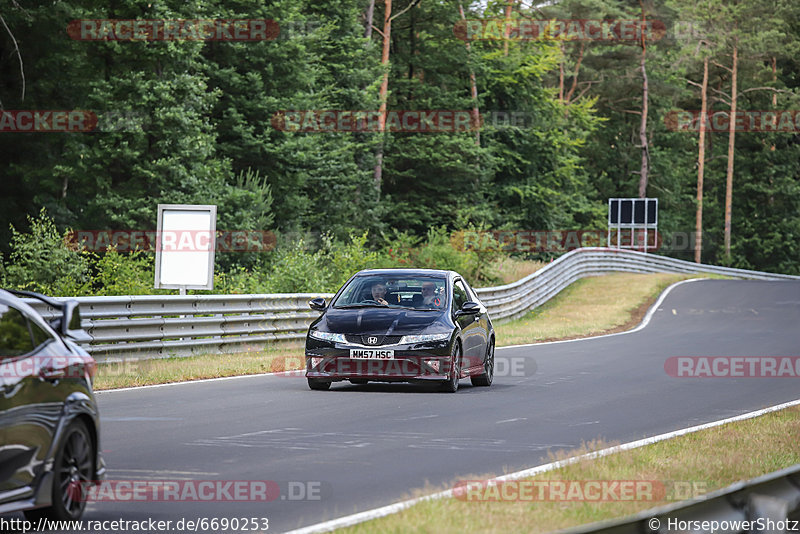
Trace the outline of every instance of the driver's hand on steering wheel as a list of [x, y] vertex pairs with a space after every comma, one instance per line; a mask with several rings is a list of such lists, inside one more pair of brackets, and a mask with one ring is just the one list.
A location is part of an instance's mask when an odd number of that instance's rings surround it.
[[375, 298], [374, 300], [380, 304], [383, 305], [388, 305], [388, 303], [385, 299], [381, 298]]

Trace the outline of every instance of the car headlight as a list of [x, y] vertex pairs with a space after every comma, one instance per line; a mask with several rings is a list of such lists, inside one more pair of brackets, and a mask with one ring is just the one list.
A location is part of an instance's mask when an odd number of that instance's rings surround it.
[[441, 333], [439, 334], [411, 335], [403, 336], [399, 342], [399, 344], [409, 344], [436, 341], [446, 340], [450, 338], [451, 334], [449, 333]]
[[317, 339], [329, 341], [334, 342], [346, 342], [345, 335], [343, 334], [325, 332], [323, 331], [314, 330], [309, 333], [310, 337]]

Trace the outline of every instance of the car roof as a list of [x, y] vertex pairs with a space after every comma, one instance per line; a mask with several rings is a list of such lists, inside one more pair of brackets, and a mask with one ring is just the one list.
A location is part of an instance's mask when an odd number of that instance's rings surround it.
[[1, 288], [0, 289], [0, 300], [14, 305], [21, 308], [25, 308], [26, 312], [29, 308], [34, 314], [36, 313], [30, 306], [17, 296]]
[[37, 322], [40, 327], [44, 326], [48, 332], [52, 332], [57, 337], [61, 339], [60, 337], [40, 313], [18, 296], [11, 293], [0, 288], [0, 303], [8, 305], [12, 305], [20, 311], [26, 314], [30, 318]]
[[405, 268], [385, 268], [381, 269], [365, 269], [359, 272], [354, 276], [367, 275], [390, 275], [409, 276], [418, 275], [443, 277], [454, 276], [459, 276], [454, 271], [433, 269], [413, 268], [415, 269]]

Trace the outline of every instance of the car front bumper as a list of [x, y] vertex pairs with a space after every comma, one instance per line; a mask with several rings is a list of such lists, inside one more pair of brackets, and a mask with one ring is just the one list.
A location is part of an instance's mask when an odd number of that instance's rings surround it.
[[[389, 345], [369, 347], [347, 343], [334, 343], [309, 338], [306, 345], [306, 376], [310, 378], [335, 381], [349, 379], [355, 379], [392, 382], [409, 381], [438, 381], [448, 379], [450, 371], [450, 340], [423, 343], [408, 345]], [[351, 358], [351, 349], [364, 349], [393, 350], [393, 357], [385, 359], [371, 359]]]

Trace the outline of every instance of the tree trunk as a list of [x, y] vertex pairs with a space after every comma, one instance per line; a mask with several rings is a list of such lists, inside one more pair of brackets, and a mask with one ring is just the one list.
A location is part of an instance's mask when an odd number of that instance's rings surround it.
[[738, 45], [734, 42], [732, 65], [732, 78], [731, 101], [729, 129], [728, 155], [726, 184], [725, 207], [724, 236], [725, 253], [728, 260], [730, 259], [731, 233], [732, 191], [733, 181], [734, 159], [735, 130], [737, 106], [737, 86], [738, 64]]
[[365, 32], [365, 37], [370, 40], [372, 33], [373, 19], [375, 0], [370, 0], [370, 2], [366, 13]]
[[[648, 180], [648, 150], [647, 129], [648, 107], [648, 80], [646, 70], [646, 44], [643, 30], [641, 44], [642, 50], [641, 61], [642, 83], [643, 97], [640, 127], [640, 141], [642, 149], [639, 186], [638, 190], [639, 198], [645, 198]], [[646, 17], [642, 1], [640, 0], [643, 28], [646, 22]]]
[[[476, 145], [480, 146], [480, 119], [476, 81], [476, 76], [474, 71], [470, 65], [470, 74], [471, 96], [473, 102], [472, 117], [472, 125], [476, 130]], [[459, 11], [462, 20], [466, 20], [462, 4], [459, 1]], [[466, 46], [468, 57], [469, 57], [471, 48], [469, 40], [466, 40]]]
[[[383, 43], [381, 63], [384, 70], [382, 81], [379, 94], [380, 105], [379, 112], [379, 121], [378, 125], [379, 135], [383, 135], [385, 129], [387, 106], [389, 74], [389, 56], [390, 52], [392, 0], [385, 0], [384, 26], [383, 29]], [[374, 171], [374, 186], [379, 194], [381, 189], [382, 179], [383, 143], [381, 139], [376, 156], [376, 163]]]
[[565, 52], [565, 48], [562, 40], [560, 44], [561, 54], [561, 60], [559, 64], [559, 101], [563, 103], [564, 101], [564, 68]]
[[510, 22], [514, 0], [508, 0], [506, 7], [505, 13], [505, 17], [504, 40], [504, 55], [508, 56], [509, 49], [510, 27]]
[[704, 65], [703, 80], [701, 90], [701, 105], [699, 135], [698, 168], [697, 191], [696, 226], [695, 251], [694, 259], [696, 263], [701, 263], [702, 239], [703, 190], [704, 175], [705, 143], [707, 104], [708, 66], [709, 60], [707, 56], [704, 60]]

